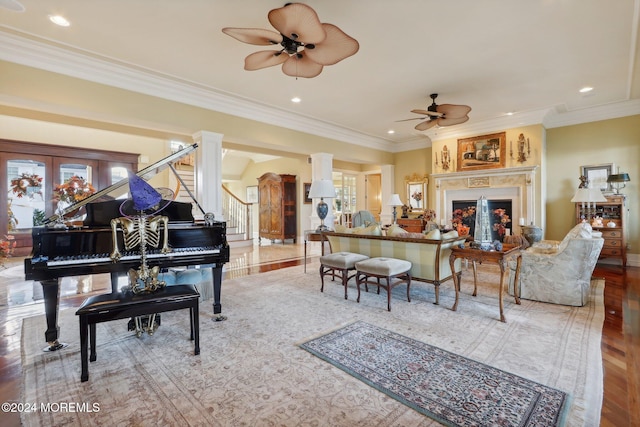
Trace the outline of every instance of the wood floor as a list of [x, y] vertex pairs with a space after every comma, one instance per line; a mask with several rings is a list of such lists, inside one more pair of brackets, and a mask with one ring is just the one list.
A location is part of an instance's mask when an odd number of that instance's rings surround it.
[[[600, 425], [606, 427], [640, 426], [640, 268], [632, 267], [624, 269], [618, 266], [598, 264], [593, 276], [605, 278], [605, 319], [602, 338], [602, 351], [604, 375], [604, 393]], [[40, 293], [39, 285], [24, 281], [20, 276], [6, 278], [2, 276], [0, 282], [0, 402], [20, 402], [21, 389], [20, 333], [22, 318], [45, 313], [42, 301], [34, 302], [32, 298], [21, 299], [19, 295]], [[231, 254], [230, 270], [224, 274], [229, 277], [238, 277], [303, 264], [303, 253], [302, 244], [288, 244], [233, 250]], [[90, 294], [102, 293], [110, 289], [107, 280], [95, 280], [87, 282], [78, 281], [72, 282], [73, 289], [61, 293], [61, 308], [76, 307]], [[4, 427], [20, 426], [19, 415], [0, 412], [0, 424]], [[311, 256], [318, 256], [319, 249], [311, 248]]]

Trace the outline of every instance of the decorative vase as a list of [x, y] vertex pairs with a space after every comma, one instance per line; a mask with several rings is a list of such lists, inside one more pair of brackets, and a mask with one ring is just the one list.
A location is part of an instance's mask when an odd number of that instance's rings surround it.
[[543, 233], [541, 228], [536, 226], [531, 223], [531, 225], [522, 227], [522, 233], [526, 240], [532, 245], [537, 242], [539, 242], [542, 238]]

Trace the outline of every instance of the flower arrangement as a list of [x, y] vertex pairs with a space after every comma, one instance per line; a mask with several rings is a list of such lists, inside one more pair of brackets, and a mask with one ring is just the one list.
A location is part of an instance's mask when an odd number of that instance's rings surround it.
[[88, 197], [96, 192], [95, 188], [83, 178], [74, 175], [62, 184], [58, 185], [54, 188], [54, 199], [72, 204], [82, 200]]
[[28, 195], [28, 187], [39, 189], [33, 193], [42, 194], [41, 190], [43, 178], [35, 174], [24, 173], [19, 176], [11, 180], [11, 189], [12, 193], [17, 195], [18, 199], [24, 197]]
[[0, 239], [0, 267], [4, 267], [4, 260], [11, 256], [15, 247], [17, 242], [14, 240], [13, 236], [5, 236], [4, 239]]
[[474, 224], [475, 220], [475, 216], [476, 208], [475, 206], [469, 206], [463, 209], [455, 209], [452, 214], [452, 224], [455, 229], [460, 225], [470, 226]]
[[422, 200], [423, 196], [422, 192], [420, 191], [414, 191], [414, 192], [411, 196], [415, 201], [419, 203]]
[[435, 210], [431, 209], [426, 209], [423, 214], [424, 219], [425, 219], [428, 221], [434, 221], [436, 218], [436, 214]]
[[502, 238], [506, 234], [507, 224], [512, 221], [507, 214], [505, 209], [498, 208], [500, 209], [495, 209], [491, 212], [494, 216], [493, 230], [498, 232], [498, 235]]

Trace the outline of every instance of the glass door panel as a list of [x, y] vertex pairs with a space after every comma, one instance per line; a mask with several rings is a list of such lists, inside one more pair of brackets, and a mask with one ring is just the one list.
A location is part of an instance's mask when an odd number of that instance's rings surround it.
[[16, 233], [30, 229], [34, 226], [42, 225], [46, 217], [46, 202], [45, 198], [46, 178], [46, 163], [24, 159], [7, 160], [7, 179], [8, 185], [7, 210], [8, 220], [6, 233]]

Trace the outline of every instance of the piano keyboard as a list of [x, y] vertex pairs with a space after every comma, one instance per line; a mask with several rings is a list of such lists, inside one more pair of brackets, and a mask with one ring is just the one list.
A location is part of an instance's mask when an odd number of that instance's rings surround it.
[[[62, 266], [79, 265], [93, 263], [109, 263], [114, 262], [110, 259], [109, 254], [93, 254], [86, 255], [63, 257], [56, 257], [50, 261], [45, 261], [48, 267]], [[147, 253], [147, 260], [165, 257], [173, 258], [177, 257], [193, 255], [203, 255], [220, 254], [220, 248], [211, 248], [195, 247], [193, 248], [180, 248], [174, 249], [166, 255], [159, 252], [155, 252]], [[140, 260], [140, 252], [132, 253], [124, 252], [118, 262], [125, 262], [131, 260]], [[41, 262], [46, 260], [43, 259], [39, 261], [34, 259], [33, 262]]]

